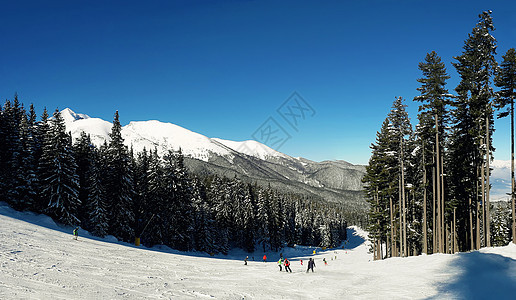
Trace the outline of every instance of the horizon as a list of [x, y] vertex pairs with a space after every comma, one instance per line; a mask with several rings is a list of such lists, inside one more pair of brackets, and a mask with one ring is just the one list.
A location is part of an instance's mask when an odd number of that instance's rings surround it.
[[[134, 122], [142, 122], [155, 121], [166, 124], [171, 124], [175, 125], [192, 132], [198, 134], [202, 135], [210, 139], [221, 140], [240, 143], [248, 142], [250, 141], [255, 142], [256, 140], [251, 139], [239, 141], [228, 140], [215, 137], [211, 137], [206, 135], [201, 132], [197, 132], [190, 129], [177, 124], [172, 123], [154, 119], [147, 120], [129, 120], [127, 124], [120, 124], [124, 127]], [[495, 160], [490, 161], [494, 164], [491, 167], [499, 169], [511, 168], [509, 164], [511, 160], [493, 159]], [[89, 118], [95, 118], [100, 119], [107, 122], [112, 123], [112, 120], [107, 120], [94, 116], [80, 112], [78, 112], [69, 107], [67, 107], [58, 111], [62, 114], [64, 111], [68, 110], [78, 115], [85, 116]], [[344, 160], [346, 159], [322, 160], [318, 161], [309, 159], [305, 157], [297, 156], [290, 156], [293, 158], [300, 159], [298, 158], [307, 159], [315, 162], [336, 161], [342, 161], [356, 165], [368, 165], [366, 164], [357, 164]], [[288, 155], [288, 154], [270, 147], [265, 144], [260, 144], [280, 153]], [[492, 177], [506, 177], [510, 174], [504, 174], [505, 176], [503, 176], [497, 173], [497, 176]], [[234, 150], [240, 152], [238, 148], [229, 147]], [[49, 112], [50, 116], [52, 114]], [[65, 121], [66, 124], [66, 118]]]
[[[497, 57], [498, 62], [516, 39], [516, 3], [472, 1], [465, 4], [453, 2], [376, 1], [349, 3], [334, 1], [321, 4], [308, 2], [239, 1], [208, 2], [159, 1], [142, 5], [136, 1], [114, 1], [107, 3], [86, 3], [22, 1], [5, 3], [1, 13], [5, 24], [0, 29], [4, 42], [0, 52], [0, 96], [10, 100], [16, 92], [21, 103], [35, 105], [38, 117], [45, 106], [50, 111], [69, 107], [78, 112], [110, 121], [118, 109], [122, 126], [134, 121], [153, 119], [174, 124], [209, 137], [235, 141], [255, 140], [292, 157], [302, 157], [313, 161], [342, 160], [359, 165], [368, 165], [370, 148], [396, 96], [403, 96], [414, 128], [417, 121], [417, 103], [412, 101], [420, 85], [416, 80], [422, 76], [417, 64], [434, 49], [446, 65], [450, 78], [446, 87], [452, 94], [459, 79], [451, 63], [454, 56], [460, 55], [464, 41], [475, 25], [481, 12], [491, 9], [495, 28], [494, 35], [498, 42]], [[493, 139], [496, 160], [510, 160], [509, 119], [495, 119]], [[276, 129], [280, 136], [265, 135]]]

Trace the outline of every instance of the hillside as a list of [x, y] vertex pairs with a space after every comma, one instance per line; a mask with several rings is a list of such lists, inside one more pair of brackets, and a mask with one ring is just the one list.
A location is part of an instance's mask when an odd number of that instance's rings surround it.
[[[47, 216], [13, 211], [4, 203], [0, 203], [0, 254], [2, 261], [0, 272], [0, 299], [168, 299], [172, 298], [189, 299], [197, 298], [228, 299], [445, 299], [512, 299], [516, 289], [516, 245], [451, 255], [442, 254], [405, 258], [394, 258], [383, 261], [372, 261], [365, 238], [366, 233], [355, 227], [349, 228], [349, 239], [343, 248], [319, 252], [313, 256], [311, 247], [285, 248], [282, 253], [292, 261], [292, 273], [279, 272], [277, 264], [278, 253], [265, 253], [269, 259], [266, 263], [260, 262], [263, 252], [248, 254], [236, 249], [227, 256], [210, 256], [198, 253], [176, 251], [165, 248], [144, 248], [118, 242], [112, 238], [101, 239], [89, 236], [88, 232], [80, 231], [79, 239], [75, 241], [71, 235], [72, 228], [58, 226]], [[316, 262], [315, 273], [306, 273], [306, 260], [312, 256]], [[250, 258], [248, 265], [242, 263], [247, 254]], [[322, 261], [324, 257], [329, 262], [326, 267]]]
[[[275, 150], [261, 143], [251, 140], [238, 142], [216, 138], [210, 138], [171, 123], [166, 123], [155, 120], [145, 121], [131, 122], [122, 128], [122, 135], [127, 146], [132, 147], [135, 152], [157, 149], [158, 153], [162, 155], [170, 150], [176, 151], [180, 149], [186, 158], [184, 162], [192, 173], [205, 175], [216, 174], [230, 178], [237, 177], [249, 182], [256, 183], [263, 186], [269, 186], [287, 192], [307, 195], [316, 199], [342, 203], [352, 215], [364, 215], [367, 209], [367, 204], [364, 199], [361, 180], [365, 171], [365, 167], [360, 165], [354, 165], [344, 161], [330, 161], [316, 162], [302, 158], [295, 158]], [[73, 138], [79, 137], [82, 131], [90, 134], [92, 142], [98, 146], [109, 140], [110, 122], [83, 114], [74, 113], [71, 109], [67, 108], [61, 111], [67, 130], [71, 132]]]

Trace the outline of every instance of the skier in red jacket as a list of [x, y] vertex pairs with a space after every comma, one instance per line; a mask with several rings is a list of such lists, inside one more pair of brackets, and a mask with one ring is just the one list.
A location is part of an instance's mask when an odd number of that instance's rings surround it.
[[290, 262], [286, 257], [284, 261], [285, 270], [286, 272], [290, 271], [292, 274], [292, 270], [290, 268]]

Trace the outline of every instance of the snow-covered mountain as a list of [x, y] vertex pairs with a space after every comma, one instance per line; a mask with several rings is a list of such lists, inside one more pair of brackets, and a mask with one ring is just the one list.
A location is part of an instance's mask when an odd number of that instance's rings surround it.
[[[366, 208], [360, 191], [362, 187], [361, 179], [365, 171], [364, 166], [350, 164], [344, 161], [333, 161], [315, 162], [302, 158], [293, 158], [256, 141], [233, 141], [217, 138], [210, 138], [171, 123], [149, 120], [151, 121], [133, 121], [122, 128], [122, 134], [127, 145], [132, 147], [137, 152], [156, 148], [161, 156], [169, 150], [181, 150], [186, 157], [185, 162], [192, 172], [210, 174], [214, 173], [229, 177], [237, 176], [247, 180], [293, 192], [299, 192], [319, 196], [331, 201], [347, 202], [352, 201], [354, 207]], [[94, 144], [100, 145], [109, 140], [112, 123], [98, 118], [92, 118], [85, 114], [76, 113], [67, 107], [61, 113], [65, 121], [66, 126], [74, 138], [78, 138], [82, 130], [89, 133]], [[491, 165], [492, 169], [491, 184], [492, 184], [491, 197], [493, 201], [508, 199], [507, 193], [510, 192], [510, 161], [494, 160]]]
[[[251, 182], [256, 182], [263, 185], [270, 185], [288, 192], [303, 193], [331, 201], [346, 202], [350, 203], [354, 209], [359, 208], [364, 210], [366, 206], [361, 190], [362, 186], [361, 179], [365, 171], [364, 166], [353, 165], [344, 161], [332, 161], [316, 162], [301, 158], [294, 158], [253, 140], [239, 142], [215, 138], [210, 138], [176, 125], [155, 120], [148, 121], [134, 121], [122, 127], [122, 135], [126, 144], [136, 152], [155, 149], [162, 155], [170, 150], [181, 150], [185, 157], [185, 161], [190, 170], [196, 173], [207, 174], [217, 174], [229, 177], [235, 176]], [[90, 135], [93, 143], [98, 146], [109, 140], [112, 123], [98, 118], [93, 118], [83, 114], [78, 114], [68, 108], [61, 111], [67, 130], [71, 132], [74, 138], [79, 137], [82, 130]]]
[[[239, 142], [207, 137], [171, 123], [166, 123], [155, 120], [147, 121], [134, 121], [130, 123], [122, 128], [122, 135], [125, 140], [127, 145], [132, 147], [137, 152], [141, 151], [145, 148], [148, 150], [156, 148], [161, 156], [169, 150], [178, 151], [180, 148], [185, 156], [202, 160], [207, 161], [214, 155], [225, 156], [231, 158], [236, 152], [262, 159], [278, 157], [289, 159], [292, 158], [256, 141], [247, 141]], [[98, 146], [109, 140], [109, 133], [111, 130], [112, 123], [98, 118], [92, 118], [87, 115], [76, 113], [67, 107], [61, 113], [65, 121], [67, 130], [71, 131], [73, 137], [77, 139], [82, 131], [91, 134], [92, 142]]]

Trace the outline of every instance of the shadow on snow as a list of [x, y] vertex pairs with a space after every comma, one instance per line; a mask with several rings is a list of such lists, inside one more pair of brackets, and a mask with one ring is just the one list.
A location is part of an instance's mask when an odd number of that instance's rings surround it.
[[459, 254], [457, 258], [450, 264], [450, 268], [455, 268], [462, 271], [459, 275], [450, 282], [443, 282], [438, 284], [438, 294], [428, 299], [442, 299], [443, 295], [455, 297], [462, 299], [514, 299], [516, 292], [516, 260], [501, 255], [488, 253], [481, 253], [476, 251], [474, 252]]
[[[286, 247], [276, 252], [271, 250], [264, 252], [259, 250], [252, 253], [237, 248], [231, 249], [227, 255], [221, 254], [217, 254], [211, 255], [205, 252], [191, 251], [185, 252], [173, 249], [164, 245], [157, 245], [150, 248], [142, 245], [138, 247], [131, 243], [119, 241], [114, 236], [108, 236], [103, 238], [92, 235], [87, 231], [83, 229], [79, 229], [79, 240], [91, 240], [121, 245], [136, 249], [196, 257], [202, 257], [220, 259], [243, 261], [246, 256], [249, 256], [249, 261], [262, 262], [262, 258], [264, 254], [267, 256], [267, 262], [275, 262], [279, 260], [281, 254], [285, 257], [291, 259], [307, 259], [313, 256], [314, 249], [318, 254], [329, 253], [338, 249], [353, 249], [365, 241], [361, 238], [353, 228], [347, 228], [348, 239], [338, 248], [329, 248], [323, 251], [321, 247], [296, 245], [295, 247]], [[56, 223], [53, 219], [45, 215], [27, 211], [17, 211], [12, 208], [5, 202], [0, 202], [0, 214], [24, 222], [59, 232], [67, 234], [72, 238], [72, 232], [75, 226], [69, 226]]]
[[351, 250], [358, 247], [359, 246], [365, 242], [365, 239], [359, 235], [357, 231], [353, 228], [348, 226], [347, 231], [347, 239], [343, 244], [342, 248], [344, 249]]

